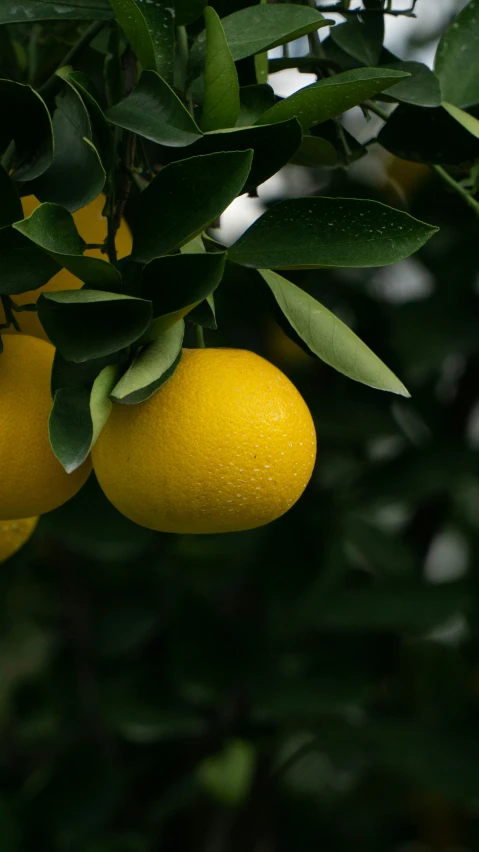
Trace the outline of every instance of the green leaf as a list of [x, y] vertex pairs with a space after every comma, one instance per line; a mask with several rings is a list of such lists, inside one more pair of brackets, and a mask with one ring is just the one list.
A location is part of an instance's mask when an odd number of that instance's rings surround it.
[[382, 92], [407, 76], [404, 72], [377, 68], [366, 68], [344, 72], [333, 77], [324, 79], [303, 88], [289, 97], [277, 103], [257, 120], [257, 124], [274, 123], [296, 117], [304, 130], [339, 115], [366, 100]]
[[215, 10], [211, 7], [207, 6], [204, 13], [206, 26], [206, 43], [207, 47], [205, 73], [205, 89], [201, 125], [203, 131], [213, 131], [221, 128], [234, 127], [239, 114], [240, 104], [238, 75], [225, 35], [221, 22]]
[[55, 144], [54, 158], [49, 168], [31, 184], [31, 191], [41, 201], [50, 201], [61, 205], [71, 212], [85, 206], [98, 196], [104, 187], [106, 175], [97, 151], [92, 141], [93, 137], [91, 122], [86, 108], [81, 97], [75, 89], [67, 87], [56, 98], [57, 107], [53, 117], [53, 128]]
[[28, 181], [37, 177], [47, 170], [53, 158], [53, 139], [52, 124], [47, 106], [40, 96], [32, 87], [8, 80], [0, 80], [0, 100], [2, 107], [2, 120], [0, 124], [0, 151], [5, 150], [13, 138], [15, 145], [15, 164], [13, 176], [16, 180]]
[[94, 134], [93, 142], [97, 142], [101, 160], [106, 172], [110, 171], [113, 161], [113, 138], [107, 122], [99, 103], [99, 98], [88, 76], [82, 72], [74, 71], [69, 66], [58, 69], [56, 74], [72, 87], [78, 91], [88, 111]]
[[120, 276], [116, 268], [105, 260], [82, 254], [85, 245], [76, 228], [72, 215], [61, 206], [50, 203], [44, 203], [35, 209], [31, 216], [15, 224], [14, 228], [42, 249], [61, 266], [67, 269], [82, 281], [89, 285], [105, 289], [117, 290], [121, 282]]
[[352, 379], [372, 387], [405, 396], [410, 395], [404, 386], [391, 371], [357, 336], [351, 329], [311, 296], [280, 275], [270, 270], [262, 270], [260, 273], [272, 292], [281, 310], [293, 328], [313, 353], [330, 366]]
[[0, 228], [5, 227], [22, 218], [23, 214], [22, 204], [15, 185], [5, 169], [0, 164]]
[[226, 258], [226, 252], [210, 253], [197, 253], [186, 253], [154, 259], [143, 268], [142, 296], [153, 303], [153, 316], [157, 318], [153, 324], [155, 330], [168, 328], [188, 313], [201, 302], [212, 294], [222, 280]]
[[399, 157], [419, 163], [450, 165], [465, 165], [479, 158], [479, 142], [442, 107], [436, 108], [423, 108], [403, 103], [395, 110], [378, 135], [378, 142], [389, 151]]
[[384, 34], [384, 17], [380, 14], [365, 15], [362, 19], [357, 16], [352, 17], [342, 24], [331, 29], [331, 38], [340, 48], [366, 66], [373, 66], [378, 63], [383, 44]]
[[194, 22], [202, 15], [206, 4], [206, 0], [175, 0], [175, 22], [177, 26], [183, 26]]
[[375, 201], [321, 197], [288, 199], [276, 204], [256, 221], [229, 250], [229, 259], [244, 266], [260, 268], [356, 267], [372, 267], [390, 264], [414, 254], [438, 229], [418, 220], [405, 213]]
[[[229, 48], [235, 61], [270, 49], [315, 31], [321, 27], [329, 25], [333, 22], [326, 20], [316, 9], [290, 4], [264, 4], [251, 6], [233, 13], [221, 20]], [[203, 72], [206, 52], [206, 34], [203, 30], [191, 48], [189, 60], [189, 78], [195, 78]]]
[[459, 107], [467, 107], [479, 104], [479, 0], [471, 0], [466, 6], [443, 35], [437, 49], [435, 61], [435, 71], [440, 80], [444, 100]]
[[110, 3], [116, 17], [143, 68], [158, 71], [157, 61], [155, 51], [152, 34], [142, 10], [144, 5], [140, 8], [139, 4], [133, 0], [110, 0]]
[[183, 147], [191, 144], [201, 137], [202, 133], [189, 113], [170, 86], [156, 73], [151, 71], [144, 71], [136, 88], [129, 96], [109, 109], [106, 114], [107, 119], [112, 123], [132, 131], [154, 142], [171, 147]]
[[141, 350], [127, 371], [116, 385], [111, 392], [111, 398], [114, 402], [126, 404], [133, 404], [145, 401], [172, 376], [181, 358], [184, 329], [184, 322], [180, 320], [162, 333], [159, 337]]
[[227, 743], [220, 754], [211, 756], [203, 760], [197, 768], [197, 772], [199, 783], [213, 798], [230, 807], [238, 807], [248, 795], [253, 779], [255, 764], [255, 752], [253, 747], [250, 743], [243, 740], [234, 740]]
[[276, 103], [276, 97], [273, 88], [267, 84], [257, 84], [255, 85], [245, 86], [240, 88], [240, 112], [236, 123], [238, 127], [244, 127], [253, 125], [260, 117]]
[[477, 138], [479, 138], [479, 120], [465, 111], [453, 105], [446, 102], [443, 102], [442, 106], [450, 115], [470, 133]]
[[10, 227], [0, 228], [0, 295], [15, 295], [42, 287], [61, 269], [60, 265], [20, 233]]
[[35, 21], [46, 20], [76, 21], [81, 20], [105, 20], [112, 17], [112, 11], [108, 0], [69, 0], [65, 2], [61, 0], [50, 2], [46, 0], [15, 0], [15, 2], [2, 2], [0, 9], [0, 24], [21, 23], [31, 23]]
[[229, 151], [253, 150], [253, 158], [250, 172], [242, 191], [248, 191], [264, 182], [290, 161], [298, 150], [301, 142], [301, 129], [297, 120], [294, 118], [279, 124], [232, 129], [227, 131], [217, 131], [205, 134], [201, 139], [196, 142], [189, 153], [194, 156]]
[[214, 296], [210, 295], [198, 305], [187, 315], [187, 319], [196, 324], [209, 329], [216, 330], [217, 326]]
[[51, 341], [66, 360], [80, 362], [102, 357], [125, 348], [139, 339], [145, 332], [151, 322], [152, 314], [152, 306], [150, 302], [140, 299], [112, 293], [84, 289], [78, 290], [42, 293], [38, 302], [39, 318]]
[[141, 4], [141, 9], [146, 20], [153, 44], [156, 61], [156, 70], [168, 83], [173, 84], [173, 79], [175, 44], [175, 22], [173, 5], [171, 0], [154, 0], [146, 4], [142, 0], [138, 0]]
[[335, 147], [326, 139], [310, 135], [304, 135], [300, 147], [295, 156], [292, 163], [311, 167], [324, 166], [334, 167], [338, 161], [338, 157]]
[[250, 170], [253, 155], [253, 151], [220, 153], [195, 157], [165, 166], [140, 196], [136, 219], [132, 254], [137, 259], [148, 261], [172, 251], [186, 242], [214, 221], [242, 190]]
[[436, 75], [423, 63], [412, 61], [401, 61], [384, 49], [381, 59], [381, 63], [385, 68], [407, 72], [411, 76], [396, 84], [388, 90], [386, 100], [391, 99], [420, 106], [435, 107], [440, 106], [442, 99], [440, 83]]

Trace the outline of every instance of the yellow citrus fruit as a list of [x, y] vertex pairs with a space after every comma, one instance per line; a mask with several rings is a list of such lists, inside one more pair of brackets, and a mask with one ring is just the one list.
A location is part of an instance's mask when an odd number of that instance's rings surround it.
[[33, 533], [39, 520], [37, 517], [0, 521], [0, 563], [5, 561], [16, 553], [27, 541]]
[[[104, 242], [107, 234], [107, 219], [102, 214], [105, 202], [105, 195], [100, 195], [88, 205], [73, 213], [73, 217], [78, 231], [87, 244], [99, 244]], [[21, 305], [35, 303], [42, 292], [48, 292], [75, 289], [79, 289], [84, 283], [66, 269], [62, 269], [51, 278], [43, 287], [17, 295], [13, 297], [16, 304]], [[26, 334], [48, 340], [47, 336], [39, 320], [36, 312], [20, 312], [16, 316], [22, 331]], [[119, 259], [131, 254], [132, 240], [128, 225], [122, 220], [116, 235], [116, 241], [117, 255]], [[35, 196], [31, 195], [22, 198], [22, 205], [25, 218], [30, 216], [40, 203]], [[86, 250], [85, 254], [107, 260], [107, 256], [98, 249]], [[3, 309], [0, 304], [0, 323], [6, 322]], [[11, 326], [2, 333], [15, 333], [15, 327]]]
[[15, 336], [11, 335], [4, 338], [4, 350], [0, 358], [0, 520], [12, 520], [20, 518], [28, 518], [45, 513], [63, 504], [79, 490], [86, 480], [91, 470], [90, 459], [72, 474], [66, 473], [50, 447], [48, 432], [48, 420], [51, 407], [50, 379], [54, 350], [53, 346], [45, 341], [22, 334]]
[[183, 533], [213, 533], [246, 530], [266, 524], [284, 514], [299, 498], [311, 477], [316, 453], [316, 439], [313, 421], [304, 400], [286, 376], [269, 362], [248, 350], [220, 349], [184, 349], [178, 368], [171, 379], [144, 403], [133, 405], [116, 405], [92, 452], [94, 468], [105, 494], [119, 511], [138, 524], [160, 531]]
[[268, 323], [266, 330], [266, 341], [270, 357], [276, 362], [282, 365], [296, 367], [309, 366], [312, 362], [312, 356], [310, 356], [284, 332], [276, 322], [272, 321]]

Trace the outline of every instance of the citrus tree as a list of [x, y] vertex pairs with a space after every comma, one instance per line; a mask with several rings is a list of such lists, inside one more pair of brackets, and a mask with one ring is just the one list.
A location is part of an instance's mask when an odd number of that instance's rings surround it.
[[[440, 37], [433, 70], [419, 62], [402, 60], [383, 47], [386, 16], [414, 17], [421, 0], [406, 8], [389, 0], [326, 3], [175, 0], [3, 0], [0, 4], [0, 255], [2, 436], [0, 440], [0, 559], [9, 557], [31, 536], [40, 515], [59, 510], [39, 524], [56, 542], [43, 578], [40, 616], [62, 611], [62, 589], [51, 590], [51, 565], [67, 571], [67, 622], [72, 625], [75, 678], [57, 701], [54, 685], [70, 669], [70, 657], [55, 656], [49, 635], [22, 607], [38, 589], [30, 576], [17, 594], [36, 652], [26, 665], [45, 679], [16, 693], [21, 676], [9, 674], [2, 713], [20, 712], [19, 741], [29, 758], [25, 769], [6, 756], [4, 830], [10, 850], [36, 848], [88, 852], [144, 852], [161, 848], [309, 850], [316, 844], [311, 801], [321, 801], [320, 842], [350, 850], [351, 837], [338, 815], [348, 797], [357, 833], [363, 796], [387, 775], [384, 814], [368, 813], [361, 850], [400, 849], [386, 830], [388, 802], [398, 796], [411, 820], [433, 827], [443, 799], [453, 826], [457, 807], [472, 807], [474, 782], [468, 778], [469, 744], [460, 729], [472, 712], [471, 679], [446, 660], [462, 687], [460, 704], [431, 715], [439, 730], [430, 732], [428, 700], [417, 696], [417, 677], [433, 682], [440, 655], [411, 654], [409, 644], [465, 608], [462, 584], [428, 588], [421, 573], [424, 557], [463, 493], [448, 502], [449, 468], [459, 477], [476, 462], [456, 452], [476, 400], [474, 260], [457, 269], [458, 245], [466, 258], [477, 234], [479, 138], [479, 3], [471, 0]], [[459, 301], [441, 294], [433, 316], [389, 305], [382, 312], [367, 294], [368, 279], [418, 254], [433, 272], [464, 281]], [[239, 197], [258, 197], [258, 188], [288, 165], [304, 190], [270, 204], [232, 245], [222, 242], [221, 215]], [[304, 399], [278, 368], [257, 356], [259, 325], [273, 320], [292, 343]], [[378, 157], [419, 177], [434, 203], [417, 204], [398, 170], [383, 191], [367, 191], [357, 178]], [[227, 541], [150, 535], [247, 531], [279, 518], [300, 498], [313, 473], [317, 434], [324, 463], [303, 502], [268, 532]], [[410, 526], [406, 543], [370, 519], [381, 502], [393, 507], [396, 490]], [[314, 75], [316, 81], [283, 98], [275, 94], [269, 75], [287, 68]], [[461, 356], [473, 356], [459, 390], [439, 369], [456, 350], [447, 337], [455, 326]], [[78, 575], [102, 558], [110, 566], [97, 581], [90, 610]], [[160, 609], [169, 626], [165, 665], [159, 674]], [[301, 366], [303, 352], [318, 360], [321, 388]], [[441, 732], [454, 716], [455, 746], [442, 750]], [[357, 136], [348, 131], [342, 116], [357, 107]], [[166, 583], [178, 571], [188, 577], [190, 556], [200, 578]], [[409, 692], [414, 692], [414, 725], [401, 711]], [[251, 582], [262, 565], [261, 589], [251, 602]], [[21, 825], [26, 802], [34, 811], [31, 830]], [[8, 782], [23, 791], [11, 812]], [[197, 827], [192, 839], [181, 820], [186, 812]], [[316, 513], [326, 524], [316, 550]], [[368, 467], [383, 452], [391, 467]], [[160, 585], [152, 553], [164, 560]], [[141, 662], [133, 673], [125, 663], [136, 654]], [[479, 486], [472, 476], [467, 494], [477, 497]], [[317, 645], [327, 636], [332, 660]], [[461, 523], [472, 536], [469, 516], [460, 511]], [[157, 758], [167, 763], [155, 782]], [[113, 587], [113, 609], [104, 604]], [[36, 747], [48, 747], [36, 763]]]

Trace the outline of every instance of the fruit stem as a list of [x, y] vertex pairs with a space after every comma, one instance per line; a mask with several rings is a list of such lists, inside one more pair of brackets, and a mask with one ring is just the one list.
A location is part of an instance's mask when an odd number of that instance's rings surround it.
[[463, 186], [454, 180], [445, 169], [438, 165], [432, 165], [431, 167], [435, 173], [439, 176], [441, 180], [454, 190], [476, 214], [476, 216], [479, 216], [479, 203]]
[[205, 348], [204, 334], [203, 327], [200, 325], [196, 325], [195, 329], [196, 333], [196, 344], [197, 348]]

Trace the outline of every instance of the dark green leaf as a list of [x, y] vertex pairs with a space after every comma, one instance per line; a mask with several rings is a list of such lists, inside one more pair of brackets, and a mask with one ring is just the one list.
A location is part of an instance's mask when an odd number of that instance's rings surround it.
[[240, 112], [236, 123], [238, 127], [245, 127], [253, 125], [260, 117], [263, 114], [273, 106], [276, 101], [276, 97], [273, 88], [267, 84], [257, 84], [255, 85], [245, 86], [240, 88]]
[[205, 10], [206, 40], [205, 89], [201, 125], [203, 131], [213, 131], [221, 128], [234, 127], [239, 114], [240, 104], [238, 74], [225, 35], [221, 22], [215, 10], [208, 5]]
[[110, 0], [110, 3], [116, 17], [143, 68], [157, 71], [158, 70], [153, 37], [144, 14], [143, 13], [144, 3], [141, 7], [135, 0]]
[[184, 321], [180, 320], [162, 333], [157, 339], [143, 348], [137, 356], [127, 371], [111, 391], [111, 398], [114, 402], [126, 404], [133, 404], [142, 402], [147, 399], [167, 381], [173, 374], [181, 358], [184, 329]]
[[79, 363], [65, 360], [56, 349], [52, 368], [51, 385], [52, 397], [61, 388], [85, 388], [90, 392], [94, 382], [104, 368], [112, 364], [117, 364], [122, 365], [127, 357], [128, 349], [101, 358]]
[[382, 14], [369, 14], [360, 18], [356, 16], [349, 19], [343, 24], [334, 27], [331, 31], [331, 38], [340, 48], [366, 66], [372, 66], [377, 65], [382, 48], [384, 36], [384, 20]]
[[31, 23], [35, 21], [48, 20], [74, 21], [79, 20], [104, 20], [112, 17], [112, 11], [108, 0], [73, 0], [53, 2], [46, 0], [20, 0], [13, 2], [3, 1], [0, 8], [0, 24], [19, 23]]
[[209, 253], [198, 254], [190, 253], [171, 255], [153, 260], [144, 267], [142, 293], [143, 297], [152, 301], [153, 307], [153, 317], [158, 318], [153, 324], [154, 329], [167, 328], [183, 317], [215, 291], [223, 276], [227, 252]]
[[216, 330], [217, 326], [214, 296], [212, 295], [196, 306], [187, 316], [187, 319], [196, 324], [209, 329]]
[[440, 80], [444, 100], [460, 107], [467, 107], [479, 104], [479, 0], [471, 0], [443, 35], [437, 49], [435, 64], [435, 71]]
[[290, 199], [278, 203], [258, 219], [229, 250], [229, 259], [244, 266], [260, 268], [355, 267], [375, 267], [393, 263], [414, 253], [436, 232], [436, 228], [415, 219], [407, 214], [375, 201], [321, 197]]
[[261, 184], [289, 162], [298, 150], [301, 142], [301, 129], [297, 120], [294, 118], [276, 125], [257, 126], [227, 131], [219, 131], [205, 134], [192, 148], [190, 153], [195, 156], [217, 152], [247, 150], [253, 149], [253, 158], [250, 172], [243, 189], [247, 191]]
[[47, 107], [39, 94], [29, 86], [8, 80], [0, 80], [0, 100], [2, 107], [2, 119], [0, 125], [0, 151], [5, 150], [13, 138], [15, 145], [15, 165], [13, 177], [18, 180], [26, 181], [36, 178], [48, 169], [53, 157], [53, 141], [52, 124]]
[[93, 86], [88, 76], [82, 72], [74, 71], [69, 67], [64, 67], [55, 72], [71, 86], [77, 90], [88, 110], [89, 115], [94, 133], [93, 141], [98, 143], [98, 148], [104, 168], [107, 173], [110, 171], [113, 160], [113, 139], [112, 134], [99, 103], [98, 95]]
[[72, 212], [90, 203], [103, 189], [105, 182], [105, 172], [96, 149], [92, 141], [93, 137], [91, 123], [85, 106], [78, 92], [70, 87], [66, 87], [56, 99], [57, 108], [54, 114], [53, 123], [55, 150], [52, 164], [43, 174], [32, 183], [30, 191], [42, 201], [50, 201], [61, 205]]
[[89, 454], [93, 435], [93, 429], [90, 411], [90, 393], [87, 388], [62, 388], [56, 392], [49, 420], [49, 436], [52, 450], [66, 471], [70, 473], [82, 464]]
[[186, 242], [214, 221], [242, 190], [250, 170], [253, 155], [253, 151], [220, 153], [191, 158], [167, 165], [141, 194], [135, 225], [133, 257], [147, 261], [172, 251]]
[[107, 111], [106, 116], [113, 124], [121, 126], [157, 143], [173, 147], [181, 147], [189, 145], [201, 137], [202, 133], [189, 113], [170, 86], [157, 74], [151, 71], [144, 71], [134, 92]]
[[330, 366], [352, 379], [372, 387], [409, 397], [405, 387], [389, 369], [356, 335], [351, 329], [311, 296], [283, 277], [270, 270], [261, 270], [261, 275], [271, 290], [279, 306], [295, 331], [307, 345], [313, 353]]
[[305, 135], [302, 140], [301, 145], [294, 158], [293, 163], [310, 167], [321, 166], [335, 166], [338, 160], [338, 156], [335, 147], [327, 140], [320, 137], [309, 135]]
[[385, 68], [407, 72], [411, 75], [395, 85], [388, 90], [386, 98], [421, 106], [436, 107], [441, 105], [442, 97], [440, 83], [436, 75], [423, 63], [412, 61], [401, 61], [384, 49], [381, 59], [381, 63]]
[[114, 292], [119, 287], [120, 277], [116, 268], [107, 261], [82, 254], [85, 244], [77, 231], [72, 215], [61, 206], [45, 202], [35, 209], [31, 216], [14, 225], [15, 229], [41, 248], [55, 261], [60, 265], [64, 267], [86, 284], [106, 289], [111, 287]]
[[50, 339], [66, 360], [80, 362], [101, 357], [120, 350], [133, 343], [141, 337], [149, 326], [152, 316], [152, 305], [148, 301], [121, 295], [93, 290], [73, 290], [47, 293], [42, 294], [38, 302], [39, 317]]
[[296, 117], [304, 130], [339, 115], [355, 106], [387, 89], [406, 76], [405, 72], [373, 68], [367, 68], [344, 72], [333, 77], [326, 78], [301, 89], [289, 97], [279, 102], [259, 118], [256, 123], [261, 124], [274, 123]]
[[22, 218], [23, 214], [22, 205], [16, 187], [5, 169], [0, 164], [0, 228], [5, 227]]
[[479, 157], [479, 142], [443, 108], [425, 108], [403, 104], [396, 109], [378, 135], [378, 142], [396, 156], [419, 163], [432, 163], [446, 165], [458, 165], [470, 163]]
[[[259, 53], [293, 40], [330, 24], [319, 12], [311, 8], [289, 4], [263, 4], [253, 6], [234, 12], [221, 20], [230, 50], [235, 61]], [[197, 38], [190, 52], [189, 65], [189, 77], [194, 78], [203, 72], [206, 52], [206, 33], [202, 32]]]
[[175, 0], [175, 22], [177, 26], [183, 26], [192, 23], [198, 19], [203, 13], [204, 8], [206, 4], [206, 0]]
[[146, 4], [141, 0], [135, 0], [140, 3], [143, 14], [146, 20], [153, 44], [156, 61], [156, 70], [168, 83], [173, 84], [173, 78], [175, 43], [175, 37], [174, 28], [175, 22], [173, 5], [170, 0], [154, 0]]
[[0, 294], [15, 295], [42, 287], [60, 270], [61, 266], [23, 235], [11, 227], [0, 228]]

